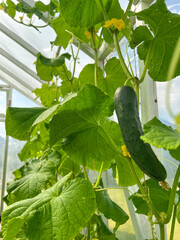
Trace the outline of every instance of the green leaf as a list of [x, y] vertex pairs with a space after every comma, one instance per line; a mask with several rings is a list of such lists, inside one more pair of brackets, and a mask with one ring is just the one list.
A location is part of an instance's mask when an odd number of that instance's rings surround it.
[[[62, 147], [59, 151], [62, 156], [61, 159], [61, 163], [58, 169], [58, 174], [62, 175], [63, 176], [64, 176], [71, 172], [72, 170], [75, 176], [76, 175], [80, 172], [80, 165], [75, 162], [73, 162], [71, 158], [62, 150]], [[60, 147], [61, 146], [58, 146], [58, 150]]]
[[110, 240], [118, 240], [115, 236], [115, 234], [111, 232], [109, 228], [107, 226], [103, 221], [101, 216], [94, 214], [94, 215], [91, 219], [91, 233], [97, 238], [95, 239]]
[[[53, 153], [49, 155], [48, 155], [47, 159], [40, 161], [40, 159], [33, 159], [26, 161], [26, 163], [19, 169], [18, 170], [18, 179], [17, 179], [13, 182], [8, 183], [7, 188], [8, 195], [7, 195], [2, 199], [7, 203], [5, 204], [10, 205], [13, 203], [24, 199], [31, 198], [32, 198], [39, 194], [44, 188], [44, 190], [49, 186], [53, 185], [56, 181], [56, 172], [60, 163], [61, 154]], [[19, 173], [21, 173], [21, 179], [19, 174]], [[17, 176], [16, 172], [15, 171], [15, 176]]]
[[[77, 1], [71, 0], [68, 1], [64, 0], [60, 0], [61, 12], [65, 20], [70, 26], [77, 27], [90, 27], [95, 25], [103, 21], [105, 19], [104, 18], [99, 1], [95, 0], [75, 0]], [[107, 12], [109, 11], [111, 5], [111, 1], [109, 0], [102, 0], [103, 3]]]
[[62, 102], [53, 106], [54, 107], [49, 108], [43, 112], [37, 117], [32, 126], [31, 130], [37, 125], [38, 125], [46, 121], [48, 122], [52, 117], [58, 110], [59, 109], [61, 108], [61, 104], [62, 106], [65, 102], [69, 101], [69, 100], [77, 95], [76, 93], [72, 93], [68, 95], [67, 95]]
[[62, 45], [65, 50], [69, 42], [71, 35], [67, 32], [64, 30], [68, 30], [69, 25], [67, 24], [61, 14], [60, 14], [58, 18], [54, 19], [52, 22], [52, 26], [56, 33], [59, 41], [60, 41], [60, 45]]
[[104, 117], [112, 115], [114, 107], [113, 104], [113, 100], [107, 95], [106, 95], [97, 88], [91, 85], [87, 85], [78, 93], [77, 97], [72, 98], [72, 99], [64, 104], [61, 109], [59, 113], [55, 115], [50, 123], [50, 141], [52, 145], [66, 137], [63, 143], [63, 148], [74, 161], [78, 161], [79, 164], [87, 163], [90, 168], [99, 170], [102, 161], [106, 161], [105, 167], [109, 168], [110, 164], [110, 160], [113, 158], [111, 154], [112, 153], [111, 149], [108, 149], [109, 144], [101, 132], [100, 118], [101, 119], [105, 118]]
[[35, 3], [35, 7], [39, 9], [38, 10], [43, 12], [50, 11], [50, 5], [48, 5], [50, 4], [46, 5], [42, 2], [41, 1], [38, 1]]
[[73, 92], [78, 92], [80, 88], [79, 84], [79, 80], [77, 78], [73, 78], [73, 84], [71, 81], [63, 80], [60, 87], [60, 91], [63, 98], [69, 94]]
[[111, 6], [109, 10], [108, 11], [108, 15], [109, 19], [115, 18], [118, 19], [122, 19], [124, 16], [124, 12], [122, 8], [121, 9], [120, 4], [118, 0], [111, 0], [112, 4], [111, 2]]
[[13, 19], [15, 17], [16, 13], [15, 7], [16, 7], [15, 3], [14, 2], [10, 0], [6, 0], [7, 7], [6, 11]]
[[[79, 77], [78, 79], [80, 83], [81, 87], [82, 86], [86, 84], [88, 84], [95, 85], [94, 78], [94, 71], [95, 65], [93, 64], [87, 64], [82, 70], [80, 74], [79, 73]], [[104, 81], [103, 71], [98, 66], [98, 87], [100, 87], [100, 85], [103, 85], [99, 83]], [[103, 90], [102, 87], [101, 90]]]
[[175, 159], [179, 161], [180, 161], [180, 146], [175, 149], [173, 149], [169, 150], [170, 155]]
[[[168, 191], [159, 186], [159, 183], [151, 179], [150, 179], [146, 181], [147, 190], [151, 200], [153, 203], [158, 212], [162, 212], [167, 213], [168, 206], [169, 202], [170, 194], [171, 191], [170, 190]], [[149, 208], [145, 200], [143, 200], [141, 195], [139, 190], [138, 192], [132, 195], [131, 195], [129, 199], [132, 200], [137, 210], [136, 209], [136, 213], [141, 214], [148, 215], [149, 211]]]
[[[120, 64], [119, 60], [115, 58], [110, 58], [112, 59], [108, 60], [105, 66], [106, 78], [104, 78], [102, 70], [99, 67], [98, 70], [98, 86], [102, 91], [106, 92], [109, 96], [114, 97], [115, 90], [120, 86], [123, 86], [125, 81], [127, 80], [127, 78]], [[94, 85], [94, 64], [89, 64], [84, 67], [79, 76], [79, 81], [81, 85], [87, 84], [91, 84]]]
[[[47, 240], [55, 238], [65, 240], [72, 240], [76, 236], [89, 220], [95, 212], [96, 207], [96, 203], [94, 191], [92, 187], [91, 183], [81, 178], [77, 178], [71, 181], [67, 182], [69, 175], [67, 175], [58, 182], [57, 184], [36, 196], [36, 197], [18, 202], [6, 208], [6, 209], [2, 214], [2, 224], [3, 236], [5, 240], [11, 240], [18, 236], [17, 231], [23, 233], [25, 239], [42, 240]], [[16, 223], [19, 218], [24, 222], [23, 226], [18, 226], [11, 224], [12, 221]], [[13, 229], [15, 233], [9, 237], [9, 231], [13, 231]]]
[[19, 140], [29, 140], [30, 134], [29, 130], [38, 116], [48, 108], [20, 108], [10, 107], [7, 109], [6, 116], [6, 121], [5, 123], [6, 127], [6, 131], [7, 135], [8, 135]]
[[28, 142], [30, 141], [26, 142], [26, 143], [23, 148], [18, 154], [19, 159], [22, 161], [26, 161], [27, 159], [39, 157], [40, 152], [44, 151], [45, 149], [45, 147], [40, 136], [38, 136], [35, 140]]
[[136, 45], [137, 46], [144, 41], [151, 41], [153, 38], [152, 34], [148, 28], [149, 27], [144, 26], [140, 26], [136, 28], [135, 29], [133, 33], [133, 41], [130, 42], [130, 45], [133, 49]]
[[59, 44], [63, 46], [63, 47], [65, 50], [67, 46], [72, 35], [72, 34], [78, 38], [85, 42], [87, 42], [87, 39], [84, 33], [86, 29], [87, 28], [74, 28], [68, 25], [66, 21], [64, 19], [62, 15], [60, 14], [58, 17], [53, 20], [51, 24], [57, 35], [58, 41], [59, 39]]
[[175, 149], [180, 146], [180, 133], [176, 130], [172, 129], [172, 127], [164, 125], [164, 124], [160, 122], [157, 118], [153, 118], [153, 119], [144, 125], [145, 135], [141, 136], [141, 138], [143, 141], [153, 145], [156, 147], [160, 148], [164, 148], [166, 150]]
[[113, 97], [114, 97], [114, 94], [117, 88], [124, 85], [124, 84], [127, 79], [127, 78], [120, 64], [119, 59], [118, 59], [114, 57], [108, 60], [105, 66], [106, 77], [103, 83], [102, 82], [102, 87], [107, 94]]
[[103, 213], [106, 218], [111, 219], [120, 225], [124, 224], [129, 218], [128, 216], [123, 209], [110, 199], [109, 195], [108, 195], [107, 191], [96, 191], [96, 195], [97, 207], [100, 212]]
[[60, 106], [60, 104], [57, 104], [55, 105], [50, 108], [49, 108], [40, 114], [36, 119], [32, 125], [33, 128], [34, 126], [43, 122], [46, 121], [46, 120], [51, 118], [51, 117], [57, 110]]
[[[179, 38], [180, 20], [180, 15], [172, 13], [168, 10], [164, 0], [157, 0], [155, 4], [152, 5], [147, 9], [135, 14], [139, 20], [143, 20], [148, 25], [154, 36], [153, 40], [149, 41], [146, 37], [144, 41], [138, 48], [138, 53], [140, 58], [145, 61], [147, 54], [147, 52], [151, 45], [152, 46], [151, 50], [150, 59], [148, 63], [148, 72], [154, 81], [166, 81], [170, 63], [172, 60], [172, 56], [174, 52], [177, 42]], [[175, 71], [173, 78], [180, 75], [180, 60]], [[141, 33], [143, 36], [146, 35], [145, 31], [146, 27]], [[135, 31], [136, 34], [138, 31], [142, 30], [141, 26], [140, 29]], [[134, 37], [137, 38], [137, 35]]]
[[42, 84], [41, 88], [37, 88], [34, 90], [33, 91], [36, 95], [36, 96], [40, 98], [42, 104], [46, 107], [50, 107], [56, 104], [57, 103], [58, 103], [59, 98], [61, 94], [59, 88], [60, 87], [58, 87], [54, 84], [53, 83], [50, 87], [48, 84]]
[[98, 122], [101, 118], [111, 116], [113, 112], [114, 108], [113, 104], [113, 100], [107, 95], [94, 86], [90, 85], [85, 85], [82, 90], [78, 92], [77, 96], [72, 98], [68, 101], [64, 103], [58, 114], [54, 116], [50, 124], [50, 140], [52, 145], [63, 139], [63, 138], [76, 132], [78, 132], [91, 127], [95, 128], [99, 126]]
[[[123, 157], [124, 156], [120, 155], [121, 154], [117, 155], [115, 159], [116, 159], [115, 163], [112, 166], [113, 172], [113, 176], [119, 186], [124, 187], [131, 186], [136, 184], [136, 182], [133, 175], [132, 174], [131, 168], [130, 168], [126, 157]], [[143, 173], [139, 168], [133, 160], [133, 164], [137, 175], [140, 180], [143, 176]]]

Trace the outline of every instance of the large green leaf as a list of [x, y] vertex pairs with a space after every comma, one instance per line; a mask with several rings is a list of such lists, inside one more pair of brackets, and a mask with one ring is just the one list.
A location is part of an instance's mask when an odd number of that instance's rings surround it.
[[[103, 21], [104, 19], [103, 15], [99, 1], [95, 0], [75, 0], [77, 1], [72, 0], [66, 1], [68, 0], [60, 0], [61, 12], [65, 20], [70, 26], [77, 27], [90, 27], [95, 25]], [[107, 12], [108, 12], [109, 9], [111, 5], [111, 1], [109, 0], [102, 0], [103, 3]]]
[[[159, 183], [151, 179], [150, 179], [146, 181], [147, 192], [148, 192], [150, 198], [158, 212], [162, 212], [167, 213], [168, 206], [169, 202], [170, 194], [171, 191], [170, 190], [168, 191], [159, 186]], [[142, 196], [136, 194], [140, 194], [140, 191], [138, 191], [138, 192], [132, 195], [131, 195], [129, 199], [131, 199], [137, 210], [136, 209], [136, 213], [141, 214], [148, 215], [149, 211], [149, 208], [145, 200], [143, 200]]]
[[5, 123], [6, 127], [6, 131], [7, 135], [8, 135], [19, 140], [29, 140], [30, 134], [29, 130], [38, 116], [46, 110], [48, 109], [46, 108], [20, 108], [10, 107], [7, 109], [6, 116], [6, 121]]
[[56, 86], [58, 85], [53, 84], [50, 86], [47, 84], [42, 84], [41, 88], [37, 88], [34, 90], [32, 91], [36, 94], [37, 98], [40, 98], [42, 105], [46, 107], [50, 107], [58, 103], [60, 96], [61, 95], [59, 87]]
[[157, 118], [153, 118], [153, 119], [144, 125], [144, 129], [146, 134], [140, 137], [144, 140], [142, 141], [144, 141], [155, 146], [155, 147], [162, 148], [167, 149], [165, 150], [175, 149], [180, 146], [180, 132], [179, 132], [176, 130], [172, 129], [172, 127], [162, 124]]
[[[127, 78], [122, 68], [118, 59], [116, 58], [110, 58], [112, 59], [108, 60], [105, 66], [106, 77], [104, 78], [102, 70], [99, 67], [98, 70], [98, 82], [97, 86], [103, 91], [107, 93], [109, 96], [113, 97], [116, 89], [120, 86], [123, 86], [125, 81], [127, 80]], [[87, 84], [91, 84], [94, 85], [94, 64], [89, 64], [84, 67], [79, 76], [79, 81], [81, 85]]]
[[[95, 65], [93, 64], [87, 64], [82, 70], [80, 74], [79, 73], [79, 77], [78, 79], [81, 85], [82, 86], [86, 84], [88, 84], [95, 85], [94, 76], [94, 71]], [[100, 83], [104, 81], [103, 71], [98, 66], [98, 88], [100, 85]]]
[[2, 214], [2, 227], [4, 240], [13, 240], [16, 236], [18, 237], [17, 233], [21, 232], [24, 236], [25, 239], [42, 240], [56, 239], [67, 240], [72, 240], [79, 232], [93, 215], [96, 208], [96, 204], [95, 195], [91, 183], [81, 178], [77, 178], [67, 183], [69, 176], [66, 176], [52, 187], [36, 196], [36, 197], [18, 202], [6, 208], [6, 209]]
[[[3, 200], [5, 201], [7, 205], [11, 205], [13, 203], [24, 199], [31, 198], [32, 198], [39, 194], [44, 189], [45, 189], [53, 184], [56, 183], [56, 178], [57, 178], [56, 174], [58, 167], [60, 163], [60, 158], [61, 158], [60, 154], [54, 153], [53, 153], [48, 156], [48, 158], [41, 161], [40, 159], [32, 159], [27, 161], [20, 169], [16, 170], [15, 174], [16, 178], [15, 181], [8, 183], [7, 188], [8, 195], [5, 196]], [[17, 172], [18, 174], [18, 179], [17, 176]]]
[[104, 91], [108, 93], [109, 95], [113, 97], [115, 92], [118, 87], [123, 86], [127, 78], [120, 64], [119, 59], [118, 59], [114, 57], [108, 60], [105, 66], [106, 77], [103, 83], [102, 82], [102, 87]]
[[107, 117], [112, 115], [114, 110], [113, 101], [109, 96], [105, 94], [96, 87], [91, 85], [85, 85], [79, 92], [76, 97], [71, 98], [69, 101], [65, 102], [57, 115], [55, 115], [50, 123], [50, 140], [52, 145], [61, 140], [65, 137], [79, 131], [90, 128], [96, 128], [100, 125], [98, 121], [102, 118]]
[[[111, 148], [108, 149], [109, 144], [106, 139], [102, 134], [102, 129], [100, 121], [106, 117], [112, 115], [114, 108], [113, 104], [113, 100], [107, 95], [102, 92], [94, 86], [90, 85], [86, 85], [78, 94], [77, 97], [72, 98], [72, 99], [64, 104], [57, 115], [55, 115], [50, 123], [50, 141], [52, 145], [66, 137], [66, 139], [63, 144], [63, 147], [74, 161], [78, 161], [81, 165], [86, 163], [90, 168], [99, 170], [100, 165], [102, 161], [106, 161], [106, 168], [110, 166], [110, 161], [113, 158], [111, 154], [112, 152]], [[95, 162], [97, 158], [97, 162]]]
[[[166, 81], [170, 63], [172, 61], [172, 56], [176, 46], [176, 44], [179, 38], [180, 20], [180, 15], [172, 13], [168, 10], [164, 0], [157, 0], [155, 4], [152, 5], [147, 9], [135, 14], [139, 20], [143, 20], [148, 25], [154, 36], [151, 41], [151, 37], [147, 40], [147, 29], [140, 27], [135, 30], [134, 37], [135, 39], [139, 39], [138, 34], [141, 29], [141, 35], [145, 36], [145, 40], [141, 38], [142, 44], [138, 48], [138, 52], [140, 59], [145, 61], [147, 54], [148, 50], [151, 45], [151, 49], [150, 58], [148, 64], [149, 75], [151, 76], [154, 81]], [[180, 60], [175, 71], [173, 77], [180, 75]], [[141, 41], [136, 41], [138, 45]], [[148, 35], [150, 36], [150, 32]]]
[[61, 107], [65, 102], [69, 101], [69, 100], [77, 95], [76, 93], [72, 93], [68, 95], [67, 95], [61, 103], [57, 104], [50, 108], [49, 108], [43, 112], [38, 116], [32, 125], [32, 127], [36, 127], [34, 126], [41, 124], [42, 122], [49, 121], [54, 114], [55, 116], [55, 114]]
[[120, 225], [124, 224], [129, 218], [128, 216], [123, 209], [110, 199], [109, 195], [108, 195], [107, 191], [96, 191], [96, 193], [97, 207], [100, 212], [103, 213], [106, 218], [111, 219]]

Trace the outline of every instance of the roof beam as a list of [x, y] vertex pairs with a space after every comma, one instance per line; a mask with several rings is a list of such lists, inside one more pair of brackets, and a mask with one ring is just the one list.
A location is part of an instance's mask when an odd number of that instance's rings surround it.
[[34, 78], [38, 80], [41, 84], [43, 82], [37, 75], [34, 71], [33, 71], [24, 64], [19, 61], [11, 55], [6, 51], [4, 49], [0, 48], [0, 54], [6, 58], [14, 64], [30, 75]]
[[35, 89], [30, 85], [25, 82], [14, 74], [7, 69], [0, 65], [0, 70], [2, 71], [17, 81], [22, 85], [27, 88], [31, 91]]
[[35, 56], [37, 56], [37, 54], [39, 51], [27, 42], [20, 37], [14, 32], [10, 30], [7, 26], [4, 26], [1, 22], [0, 24], [0, 30], [6, 35], [13, 40], [18, 44], [22, 46], [25, 49]]

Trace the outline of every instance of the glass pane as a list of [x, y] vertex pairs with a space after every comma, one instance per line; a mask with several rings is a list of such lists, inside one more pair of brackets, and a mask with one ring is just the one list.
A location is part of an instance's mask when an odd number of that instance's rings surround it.
[[6, 110], [6, 92], [4, 91], [0, 91], [0, 114], [5, 114]]

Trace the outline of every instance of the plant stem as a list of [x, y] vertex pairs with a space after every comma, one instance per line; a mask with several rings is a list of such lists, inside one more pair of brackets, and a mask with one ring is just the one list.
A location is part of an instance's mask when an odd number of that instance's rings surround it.
[[66, 76], [67, 80], [67, 81], [71, 81], [70, 80], [66, 71], [65, 64], [63, 64], [62, 67]]
[[159, 224], [160, 230], [160, 240], [165, 240], [165, 225], [163, 224]]
[[139, 84], [143, 82], [145, 77], [149, 62], [150, 58], [152, 53], [151, 54], [154, 43], [153, 45], [154, 42], [152, 41], [148, 50], [148, 51], [145, 62], [143, 72], [139, 82]]
[[177, 207], [177, 203], [174, 207], [173, 215], [171, 227], [170, 237], [169, 240], [173, 240], [175, 227], [176, 217]]
[[129, 158], [128, 157], [128, 162], [131, 169], [133, 175], [140, 190], [143, 196], [143, 198], [147, 203], [152, 213], [153, 213], [156, 218], [158, 222], [161, 222], [161, 217], [155, 208], [152, 202], [147, 195], [147, 194], [144, 189], [139, 179], [140, 178], [138, 178], [133, 165], [132, 162], [133, 161]]
[[[113, 37], [115, 46], [119, 59], [121, 65], [127, 77], [127, 78], [131, 77], [131, 75], [124, 61], [119, 45], [118, 36], [117, 38], [117, 33], [115, 32], [111, 33], [113, 34]], [[102, 1], [103, 0], [99, 0], [99, 2], [101, 6], [102, 11], [104, 16], [105, 21], [109, 20], [108, 19], [108, 16], [106, 10]]]
[[180, 174], [180, 165], [179, 163], [178, 169], [177, 169], [173, 184], [170, 195], [170, 198], [168, 207], [167, 216], [164, 222], [165, 224], [169, 223], [170, 219], [171, 219], [173, 207], [176, 193], [176, 190], [178, 185]]
[[117, 188], [110, 187], [106, 188], [96, 189], [94, 190], [98, 192], [99, 191], [115, 190], [125, 190], [131, 193], [132, 194], [134, 193], [132, 192], [127, 188], [121, 187]]
[[133, 3], [133, 0], [129, 0], [129, 3], [127, 7], [126, 12], [130, 10]]
[[128, 45], [127, 47], [128, 42], [126, 45], [126, 53], [128, 61], [128, 65], [129, 65], [131, 71], [131, 75], [134, 77], [134, 75], [131, 63], [128, 52]]
[[115, 46], [119, 59], [121, 66], [123, 70], [127, 77], [128, 78], [132, 77], [131, 76], [131, 75], [128, 69], [126, 64], [125, 63], [124, 59], [121, 52], [118, 39], [117, 34], [116, 32], [113, 32], [113, 38]]
[[77, 60], [80, 48], [81, 44], [81, 42], [79, 42], [78, 47], [76, 54], [76, 56], [74, 56], [73, 50], [72, 48], [72, 53], [74, 62], [73, 71], [71, 79], [72, 82], [75, 74]]
[[98, 178], [94, 186], [94, 188], [97, 188], [99, 185], [101, 178], [101, 177], [103, 170], [104, 162], [102, 162], [101, 165], [99, 173]]
[[108, 20], [108, 16], [106, 10], [102, 1], [103, 0], [99, 0], [99, 2], [101, 6], [102, 11], [104, 16], [105, 21], [107, 21]]
[[92, 45], [95, 52], [94, 58], [95, 62], [94, 75], [94, 83], [97, 88], [98, 84], [98, 51], [96, 47], [95, 36], [94, 31], [94, 27], [91, 32], [92, 41]]
[[91, 235], [90, 232], [90, 228], [91, 224], [89, 220], [87, 228], [88, 231], [87, 236], [87, 240], [90, 240]]
[[89, 180], [88, 174], [85, 166], [83, 166], [83, 169], [86, 181], [87, 180]]

